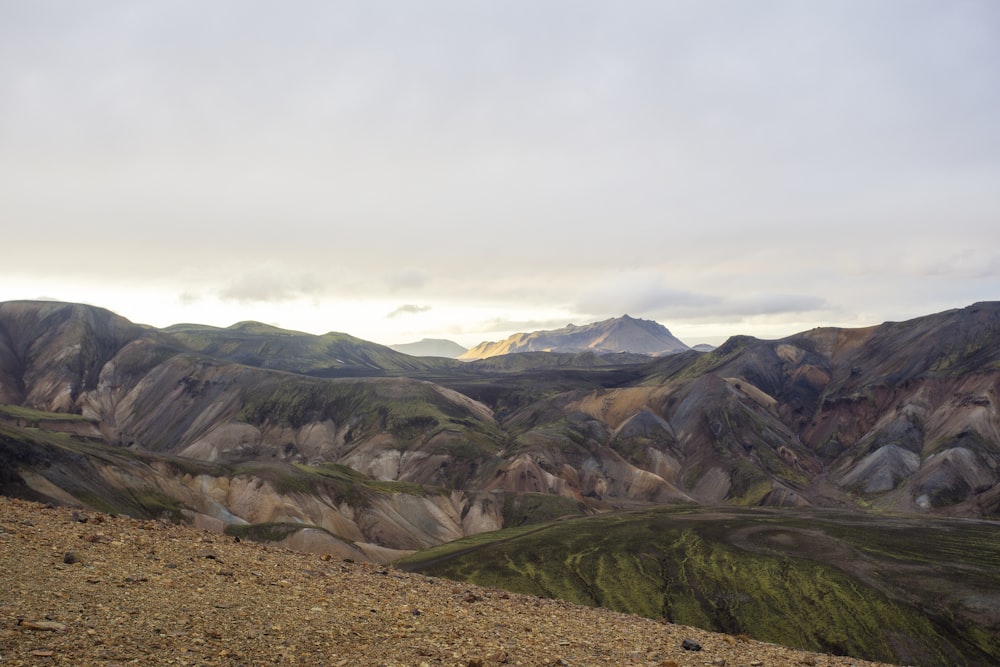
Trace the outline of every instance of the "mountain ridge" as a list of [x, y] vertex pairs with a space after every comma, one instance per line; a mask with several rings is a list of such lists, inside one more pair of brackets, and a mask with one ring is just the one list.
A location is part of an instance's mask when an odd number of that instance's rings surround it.
[[[290, 546], [381, 563], [465, 536], [571, 516], [627, 517], [625, 510], [665, 506], [742, 506], [761, 512], [771, 508], [905, 515], [919, 522], [942, 518], [1000, 520], [1000, 302], [985, 302], [909, 320], [856, 329], [817, 328], [773, 341], [735, 335], [712, 352], [685, 351], [662, 357], [543, 352], [517, 353], [472, 362], [410, 357], [341, 333], [313, 336], [246, 322], [228, 330], [187, 324], [171, 332], [138, 325], [98, 307], [47, 302], [0, 302], [0, 493], [107, 512], [171, 520]], [[927, 617], [952, 617], [944, 602], [929, 601]], [[987, 631], [971, 610], [975, 633]]]

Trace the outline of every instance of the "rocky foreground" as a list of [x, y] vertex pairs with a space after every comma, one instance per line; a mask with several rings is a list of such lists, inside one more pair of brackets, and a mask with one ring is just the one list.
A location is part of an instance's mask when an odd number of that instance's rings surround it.
[[390, 568], [283, 550], [155, 521], [141, 521], [0, 497], [0, 665], [248, 665], [281, 664], [341, 666], [352, 665], [448, 665], [467, 667], [498, 665], [629, 665], [687, 667], [707, 665], [755, 667], [877, 665], [863, 660], [810, 653], [622, 614], [405, 573]]

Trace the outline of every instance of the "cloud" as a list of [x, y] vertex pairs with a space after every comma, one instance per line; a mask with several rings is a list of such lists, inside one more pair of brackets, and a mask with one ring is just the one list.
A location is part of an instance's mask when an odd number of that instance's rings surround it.
[[289, 276], [273, 271], [260, 271], [245, 274], [236, 278], [219, 292], [220, 299], [224, 301], [233, 301], [246, 304], [255, 303], [278, 303], [290, 301], [305, 297], [314, 297], [323, 293], [322, 283], [309, 275]]
[[184, 306], [189, 306], [199, 302], [201, 299], [200, 295], [191, 291], [183, 291], [178, 296], [178, 302]]
[[[528, 333], [536, 331], [558, 329], [573, 323], [567, 319], [543, 319], [521, 320], [497, 318], [480, 322], [474, 325], [467, 327], [460, 333], [478, 333], [500, 335], [508, 335], [513, 332], [520, 333]], [[580, 320], [579, 324], [586, 323]]]
[[390, 290], [395, 291], [403, 289], [407, 289], [420, 288], [425, 286], [429, 279], [429, 275], [425, 271], [417, 269], [407, 269], [394, 272], [389, 275], [387, 280]]
[[431, 310], [431, 306], [426, 306], [410, 304], [405, 304], [398, 307], [387, 315], [387, 318], [393, 318], [407, 314], [417, 314]]
[[750, 317], [762, 315], [799, 314], [821, 310], [828, 305], [826, 299], [816, 296], [796, 294], [770, 293], [762, 293], [739, 296], [726, 300], [717, 311], [723, 315], [733, 315], [743, 317]]
[[676, 310], [698, 310], [718, 305], [723, 299], [719, 296], [675, 288], [669, 285], [670, 279], [664, 272], [644, 269], [620, 272], [608, 279], [601, 280], [598, 286], [585, 292], [575, 303], [576, 311], [602, 316], [618, 316], [624, 314], [639, 316], [646, 314]]

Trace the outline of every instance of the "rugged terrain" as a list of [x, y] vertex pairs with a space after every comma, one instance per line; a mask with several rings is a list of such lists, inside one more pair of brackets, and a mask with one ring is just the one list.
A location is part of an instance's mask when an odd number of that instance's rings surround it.
[[[376, 481], [412, 483], [452, 494], [462, 533], [501, 527], [504, 504], [524, 492], [554, 495], [566, 506], [594, 509], [676, 501], [757, 505], [870, 506], [900, 511], [991, 517], [997, 513], [1000, 454], [1000, 305], [991, 303], [867, 329], [818, 329], [773, 342], [737, 336], [710, 353], [684, 352], [657, 360], [632, 354], [519, 353], [472, 362], [412, 357], [341, 334], [313, 336], [245, 322], [226, 329], [183, 324], [160, 331], [134, 324], [101, 309], [70, 304], [13, 302], [0, 304], [0, 398], [6, 458], [55, 432], [75, 440], [218, 464], [216, 477], [232, 478], [232, 465], [344, 465]], [[2, 483], [41, 490], [46, 473], [21, 461]], [[300, 511], [268, 520], [312, 521]], [[224, 495], [214, 483], [204, 486], [217, 504]]]
[[[669, 505], [815, 509], [836, 508], [874, 517], [891, 511], [922, 519], [945, 517], [997, 520], [1000, 509], [1000, 306], [993, 302], [863, 329], [816, 329], [771, 342], [738, 335], [710, 352], [689, 350], [659, 358], [627, 352], [524, 352], [468, 362], [410, 356], [341, 333], [313, 336], [248, 322], [224, 329], [187, 323], [157, 331], [95, 307], [49, 302], [0, 303], [0, 494], [152, 519], [162, 518], [316, 553], [381, 563], [467, 536], [559, 518]], [[941, 595], [919, 613], [956, 617]], [[989, 619], [969, 617], [970, 629], [992, 631]], [[946, 562], [950, 553], [932, 550], [933, 558]]]
[[[799, 652], [774, 645], [572, 604], [410, 574], [398, 570], [261, 546], [158, 521], [144, 521], [52, 508], [0, 497], [0, 659], [3, 665], [242, 665], [253, 664], [427, 666], [563, 665], [584, 666], [626, 665], [690, 667], [709, 665], [764, 667], [874, 665], [861, 660]], [[682, 649], [685, 639], [699, 643], [700, 652]]]

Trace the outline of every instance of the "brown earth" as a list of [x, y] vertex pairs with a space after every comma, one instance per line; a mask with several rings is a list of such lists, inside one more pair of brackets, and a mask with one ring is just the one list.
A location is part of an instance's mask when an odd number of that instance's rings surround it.
[[[462, 667], [500, 665], [627, 665], [691, 667], [706, 665], [759, 667], [876, 665], [862, 660], [809, 653], [617, 613], [410, 574], [389, 568], [274, 548], [157, 521], [143, 521], [64, 508], [50, 508], [24, 501], [0, 497], [0, 664], [7, 665], [238, 665], [285, 664], [308, 665], [456, 665]], [[698, 652], [681, 648], [686, 638], [702, 646]]]

